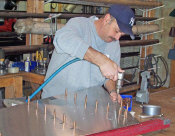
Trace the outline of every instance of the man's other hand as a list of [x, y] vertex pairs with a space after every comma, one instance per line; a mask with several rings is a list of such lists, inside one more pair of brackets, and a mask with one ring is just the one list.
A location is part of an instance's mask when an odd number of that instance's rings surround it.
[[110, 96], [113, 102], [114, 101], [118, 101], [116, 102], [121, 103], [122, 99], [121, 95], [116, 93], [117, 92], [113, 91], [110, 93]]

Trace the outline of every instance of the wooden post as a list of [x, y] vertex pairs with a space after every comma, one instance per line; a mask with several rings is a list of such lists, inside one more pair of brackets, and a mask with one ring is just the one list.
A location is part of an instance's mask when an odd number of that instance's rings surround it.
[[[43, 13], [44, 11], [44, 0], [27, 0], [27, 13]], [[28, 34], [26, 36], [26, 45], [31, 45], [29, 44], [34, 45], [41, 45], [43, 42], [43, 35], [41, 35], [31, 34], [31, 37], [30, 34]], [[44, 19], [42, 19], [32, 19], [35, 21], [40, 21]]]
[[[152, 10], [148, 12], [148, 17], [155, 17], [155, 10]], [[147, 48], [147, 55], [152, 53], [153, 49], [153, 47], [151, 46]], [[148, 39], [153, 39], [154, 38], [153, 33], [152, 35], [148, 35]], [[153, 24], [155, 23], [150, 23]]]
[[[141, 58], [143, 58], [148, 55], [151, 54], [153, 49], [151, 45], [150, 47], [146, 47], [142, 48], [141, 54]], [[148, 12], [143, 15], [149, 17], [154, 17], [155, 16], [155, 12], [153, 9], [152, 11], [148, 11]], [[145, 59], [141, 60], [140, 65], [140, 69], [143, 70], [144, 68], [144, 60]], [[148, 35], [147, 38], [147, 40], [153, 39], [153, 35]], [[146, 37], [144, 37], [143, 40], [146, 40]]]
[[[63, 4], [62, 3], [58, 3], [58, 12], [62, 12]], [[57, 23], [61, 23], [61, 19], [58, 19]]]

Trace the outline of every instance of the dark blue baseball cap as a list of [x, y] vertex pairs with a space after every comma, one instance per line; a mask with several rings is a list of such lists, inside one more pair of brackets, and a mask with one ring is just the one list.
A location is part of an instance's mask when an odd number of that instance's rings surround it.
[[130, 7], [125, 5], [121, 5], [115, 4], [116, 5], [111, 5], [111, 8], [110, 6], [109, 11], [110, 15], [111, 15], [115, 18], [120, 29], [120, 30], [126, 34], [131, 35], [129, 36], [133, 39], [135, 38], [133, 33], [132, 30], [133, 24], [134, 26], [135, 17], [134, 13]]

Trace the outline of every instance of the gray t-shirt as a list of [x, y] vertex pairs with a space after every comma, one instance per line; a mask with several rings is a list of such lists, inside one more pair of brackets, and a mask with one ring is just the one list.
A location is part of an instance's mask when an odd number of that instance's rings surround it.
[[120, 48], [119, 41], [116, 41], [108, 43], [104, 42], [98, 35], [95, 28], [94, 21], [98, 19], [97, 17], [93, 16], [89, 18], [82, 17], [78, 17], [70, 19], [65, 26], [56, 32], [54, 40], [54, 44], [55, 48], [53, 52], [51, 60], [48, 67], [45, 80], [49, 78], [54, 72], [64, 64], [69, 61], [75, 58], [79, 58], [82, 60], [72, 64], [68, 66], [55, 76], [43, 89], [42, 98], [64, 94], [66, 88], [69, 92], [78, 91], [87, 88], [95, 86], [100, 86], [106, 83], [106, 79], [101, 73], [99, 67], [83, 59], [85, 54], [87, 50], [90, 46], [95, 49], [104, 54], [119, 65], [120, 61]]

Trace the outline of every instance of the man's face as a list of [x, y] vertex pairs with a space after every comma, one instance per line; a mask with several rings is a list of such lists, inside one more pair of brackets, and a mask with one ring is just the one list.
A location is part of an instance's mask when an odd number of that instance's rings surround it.
[[102, 29], [103, 29], [102, 31], [102, 35], [101, 35], [103, 40], [106, 42], [110, 42], [114, 41], [119, 40], [122, 35], [124, 35], [124, 33], [120, 31], [119, 27], [116, 20], [114, 19], [111, 20], [110, 14], [109, 16], [110, 17], [104, 18], [105, 23], [104, 21], [104, 25]]

